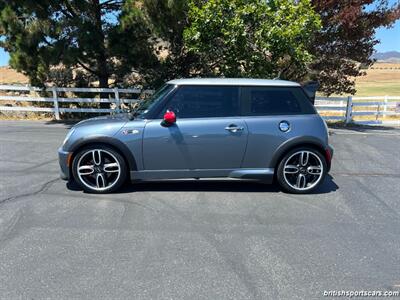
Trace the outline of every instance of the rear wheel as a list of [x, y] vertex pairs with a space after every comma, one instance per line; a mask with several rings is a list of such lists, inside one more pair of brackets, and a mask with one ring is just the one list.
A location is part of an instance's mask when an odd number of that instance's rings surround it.
[[323, 181], [326, 174], [327, 168], [326, 160], [320, 152], [311, 148], [296, 148], [285, 155], [279, 164], [277, 171], [277, 179], [281, 187], [286, 191], [291, 193], [302, 194], [311, 192], [317, 188]]
[[122, 186], [126, 179], [126, 175], [127, 171], [124, 159], [117, 151], [110, 147], [103, 145], [95, 145], [86, 147], [77, 153], [73, 161], [72, 170], [76, 182], [81, 186], [84, 191], [94, 193], [107, 193], [115, 191]]

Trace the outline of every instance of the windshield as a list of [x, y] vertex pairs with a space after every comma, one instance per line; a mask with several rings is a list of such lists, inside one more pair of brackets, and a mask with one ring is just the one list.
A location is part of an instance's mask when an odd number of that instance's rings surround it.
[[139, 106], [132, 112], [133, 115], [141, 118], [145, 118], [147, 113], [151, 110], [151, 108], [168, 94], [174, 87], [174, 86], [169, 84], [165, 84], [154, 93], [150, 98], [142, 100], [139, 102]]

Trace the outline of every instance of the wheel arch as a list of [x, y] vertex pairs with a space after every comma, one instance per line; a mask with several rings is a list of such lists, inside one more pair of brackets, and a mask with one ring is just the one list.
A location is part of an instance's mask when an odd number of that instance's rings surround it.
[[[73, 144], [69, 150], [72, 154], [71, 161], [73, 161], [77, 153], [82, 149], [90, 145], [104, 145], [112, 148], [118, 152], [125, 160], [128, 166], [128, 172], [132, 171], [137, 170], [137, 166], [136, 161], [134, 156], [127, 146], [122, 142], [114, 138], [108, 137], [95, 137], [92, 138], [80, 140]], [[70, 174], [72, 174], [72, 162], [69, 167], [70, 169]]]
[[311, 137], [303, 138], [305, 137], [296, 138], [288, 141], [280, 146], [275, 153], [272, 159], [270, 164], [274, 169], [276, 174], [276, 172], [278, 165], [285, 155], [292, 150], [299, 147], [306, 147], [314, 149], [321, 153], [322, 156], [325, 157], [326, 163], [327, 163], [328, 171], [330, 170], [331, 164], [330, 160], [326, 158], [326, 149], [327, 149], [321, 141], [315, 138]]

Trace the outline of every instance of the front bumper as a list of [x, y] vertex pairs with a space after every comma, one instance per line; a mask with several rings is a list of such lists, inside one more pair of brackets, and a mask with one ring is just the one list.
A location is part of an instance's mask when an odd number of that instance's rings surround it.
[[61, 148], [58, 149], [58, 154], [60, 169], [60, 178], [64, 180], [69, 180], [70, 178], [70, 168], [69, 164], [71, 155], [72, 153], [64, 151], [61, 146]]

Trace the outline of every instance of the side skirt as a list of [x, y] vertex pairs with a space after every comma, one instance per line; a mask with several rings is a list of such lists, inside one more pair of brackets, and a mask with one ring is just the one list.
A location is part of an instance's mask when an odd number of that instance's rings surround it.
[[214, 178], [223, 177], [241, 179], [252, 179], [261, 180], [266, 183], [272, 183], [274, 175], [274, 168], [252, 168], [246, 169], [197, 169], [191, 170], [187, 169], [177, 170], [154, 170], [132, 171], [130, 173], [131, 180], [142, 180], [165, 179], [199, 178]]

